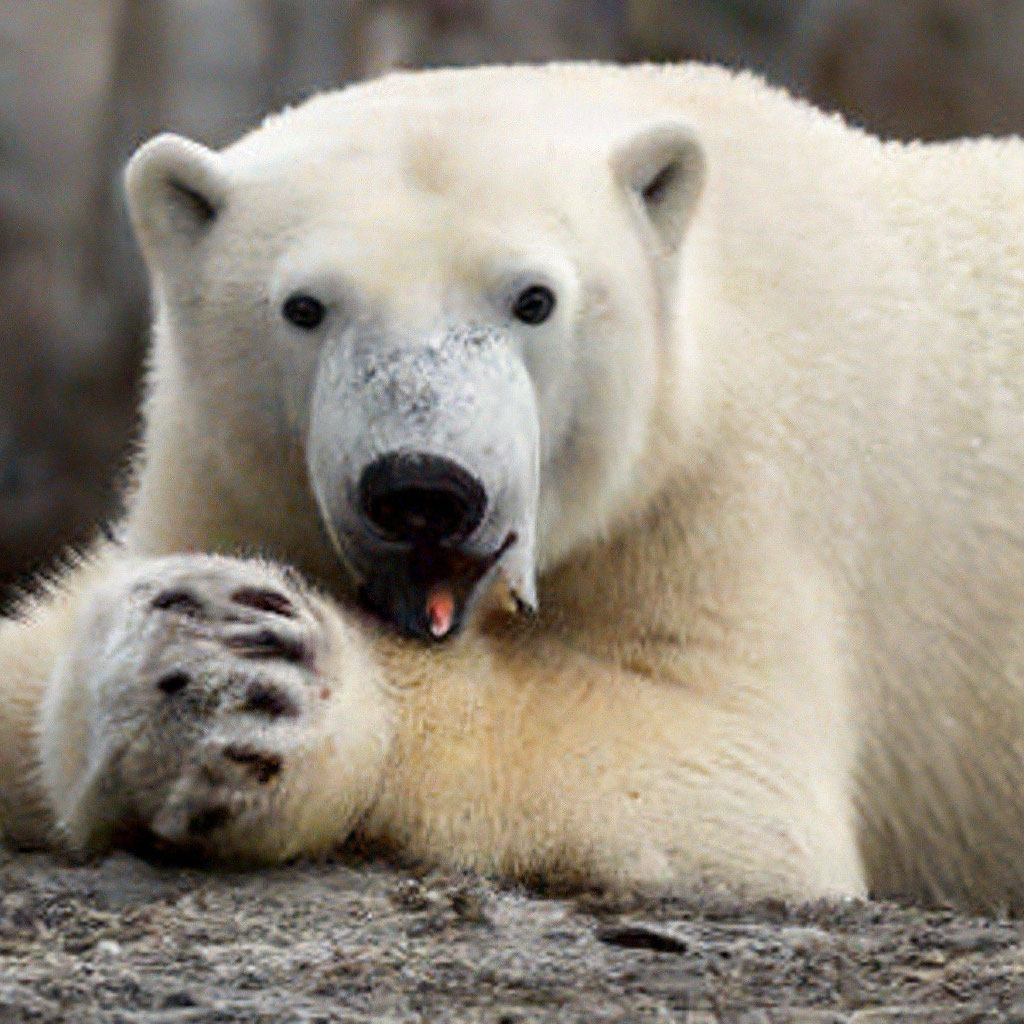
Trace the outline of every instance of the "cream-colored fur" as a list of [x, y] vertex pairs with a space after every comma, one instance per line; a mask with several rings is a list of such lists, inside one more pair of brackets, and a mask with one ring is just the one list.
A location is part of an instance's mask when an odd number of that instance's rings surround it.
[[[1024, 142], [983, 140], [939, 146], [884, 145], [749, 78], [695, 65], [660, 69], [573, 65], [396, 75], [318, 98], [273, 119], [220, 155], [168, 138], [149, 145], [128, 171], [133, 216], [153, 275], [157, 314], [143, 453], [122, 534], [0, 628], [0, 814], [11, 837], [95, 850], [138, 827], [207, 855], [270, 860], [343, 842], [353, 832], [432, 860], [501, 872], [680, 888], [703, 880], [793, 898], [870, 891], [991, 909], [1024, 905]], [[444, 315], [487, 317], [486, 298], [517, 265], [541, 266], [560, 289], [559, 317], [520, 345], [537, 396], [541, 466], [537, 522], [538, 616], [528, 623], [489, 603], [451, 644], [429, 649], [362, 620], [311, 493], [304, 450], [317, 347], [283, 330], [276, 310], [297, 281], [417, 327]], [[218, 210], [217, 232], [188, 238], [193, 210], [167, 199], [176, 174]], [[186, 556], [259, 553], [298, 567], [339, 605], [269, 563]], [[643, 197], [641, 184], [669, 159], [668, 205]], [[266, 629], [299, 631], [280, 651], [263, 649]]]

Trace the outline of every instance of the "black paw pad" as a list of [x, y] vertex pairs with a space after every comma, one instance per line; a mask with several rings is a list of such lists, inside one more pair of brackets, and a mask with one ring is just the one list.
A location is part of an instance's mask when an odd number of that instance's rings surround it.
[[296, 618], [296, 611], [291, 601], [284, 595], [279, 592], [269, 589], [254, 587], [246, 587], [235, 591], [231, 596], [232, 602], [255, 610], [278, 615], [288, 618]]
[[223, 753], [226, 758], [249, 768], [259, 783], [266, 784], [281, 772], [284, 760], [278, 755], [261, 752], [248, 747], [236, 745], [229, 745], [224, 749]]
[[173, 696], [179, 693], [189, 686], [191, 682], [191, 678], [186, 672], [179, 670], [175, 670], [166, 674], [159, 679], [156, 684], [157, 688], [163, 693], [168, 696]]
[[259, 681], [253, 681], [247, 686], [244, 696], [244, 706], [246, 710], [273, 717], [298, 717], [300, 709], [290, 695], [278, 687]]
[[198, 617], [205, 615], [206, 610], [204, 606], [197, 598], [187, 591], [179, 589], [171, 589], [158, 594], [151, 600], [151, 607], [156, 610], [170, 611], [187, 616]]
[[305, 644], [298, 638], [283, 636], [270, 629], [261, 629], [253, 632], [231, 637], [226, 640], [226, 645], [243, 657], [254, 658], [275, 658], [296, 664], [302, 664], [310, 661], [310, 653]]
[[227, 823], [230, 817], [230, 809], [224, 805], [212, 805], [192, 815], [189, 819], [187, 827], [189, 832], [194, 835], [206, 835]]

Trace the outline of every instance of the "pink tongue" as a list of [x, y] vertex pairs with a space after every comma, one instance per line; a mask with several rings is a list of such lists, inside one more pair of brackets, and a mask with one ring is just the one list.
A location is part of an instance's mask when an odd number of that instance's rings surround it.
[[451, 592], [447, 587], [440, 586], [433, 589], [428, 595], [426, 608], [432, 635], [439, 639], [445, 636], [451, 630], [454, 616], [454, 598]]

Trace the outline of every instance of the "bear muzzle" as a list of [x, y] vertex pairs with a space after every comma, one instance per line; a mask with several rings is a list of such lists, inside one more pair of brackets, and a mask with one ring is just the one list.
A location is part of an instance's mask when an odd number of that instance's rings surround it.
[[539, 425], [533, 389], [522, 361], [493, 329], [483, 334], [464, 328], [420, 335], [406, 331], [387, 334], [353, 332], [327, 346], [321, 356], [312, 404], [306, 463], [324, 523], [363, 606], [401, 633], [433, 641], [455, 636], [500, 571], [519, 607], [535, 606], [535, 542], [539, 481]]

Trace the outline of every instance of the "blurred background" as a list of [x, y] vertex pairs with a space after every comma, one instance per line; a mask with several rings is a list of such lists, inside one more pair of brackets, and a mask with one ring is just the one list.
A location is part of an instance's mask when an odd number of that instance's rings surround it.
[[173, 129], [215, 146], [230, 140], [271, 110], [315, 91], [395, 67], [574, 58], [678, 60], [696, 58], [753, 68], [886, 137], [935, 139], [1024, 130], [1024, 0], [0, 0], [0, 603], [12, 581], [51, 559], [64, 545], [88, 538], [100, 517], [113, 514], [134, 436], [147, 311], [142, 267], [128, 234], [120, 193], [119, 170], [134, 146], [158, 130]]

